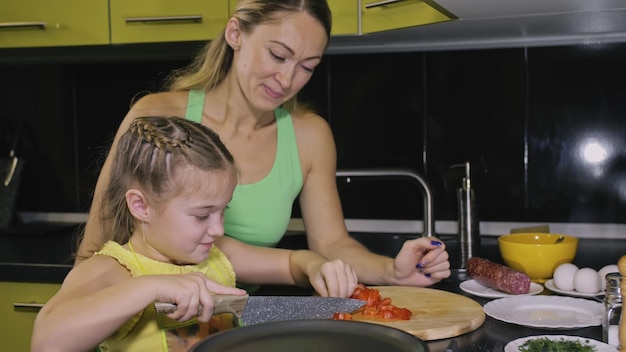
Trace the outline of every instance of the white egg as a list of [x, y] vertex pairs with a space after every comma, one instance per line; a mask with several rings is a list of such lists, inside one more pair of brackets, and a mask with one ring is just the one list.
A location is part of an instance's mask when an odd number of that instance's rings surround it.
[[558, 266], [555, 270], [553, 276], [553, 280], [556, 287], [562, 290], [570, 291], [574, 290], [574, 277], [575, 273], [579, 270], [577, 266], [573, 264], [569, 263], [565, 263]]
[[597, 270], [590, 268], [581, 268], [575, 273], [574, 278], [574, 289], [581, 293], [596, 293], [601, 291], [601, 280]]
[[619, 269], [617, 265], [613, 264], [609, 265], [607, 265], [600, 269], [598, 272], [601, 278], [601, 290], [604, 290], [606, 287], [606, 275], [609, 273], [615, 272], [619, 272]]

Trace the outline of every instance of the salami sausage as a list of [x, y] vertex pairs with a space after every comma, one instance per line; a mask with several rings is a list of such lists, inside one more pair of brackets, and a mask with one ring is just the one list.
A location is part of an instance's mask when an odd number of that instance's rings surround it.
[[482, 285], [496, 289], [509, 294], [525, 294], [529, 293], [531, 281], [528, 275], [512, 268], [483, 258], [475, 257], [471, 257], [466, 264], [466, 270], [470, 277]]

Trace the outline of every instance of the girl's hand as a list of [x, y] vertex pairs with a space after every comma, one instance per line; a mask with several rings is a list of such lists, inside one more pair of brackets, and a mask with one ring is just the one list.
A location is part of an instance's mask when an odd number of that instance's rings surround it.
[[309, 280], [315, 290], [320, 296], [327, 297], [350, 297], [358, 285], [358, 279], [355, 270], [348, 264], [339, 259], [322, 262], [309, 276]]
[[416, 286], [427, 286], [438, 282], [450, 276], [451, 273], [450, 268], [449, 255], [445, 248], [445, 243], [434, 237], [422, 237], [415, 239], [406, 241], [399, 252], [395, 259], [391, 281], [399, 285]]
[[[213, 314], [214, 308], [214, 302], [211, 293], [221, 294], [245, 295], [246, 291], [241, 289], [221, 285], [207, 278], [202, 273], [187, 273], [189, 274], [165, 275], [153, 275], [139, 277], [147, 279], [151, 278], [158, 279], [155, 301], [159, 301], [175, 303], [177, 307], [176, 311], [167, 315], [170, 318], [182, 322], [196, 317], [199, 322], [208, 322]], [[200, 312], [200, 306], [202, 306], [202, 310]]]

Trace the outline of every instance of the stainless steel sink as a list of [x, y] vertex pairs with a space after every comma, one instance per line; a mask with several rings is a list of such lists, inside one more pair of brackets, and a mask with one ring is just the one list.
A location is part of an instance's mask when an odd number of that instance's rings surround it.
[[433, 236], [435, 232], [433, 211], [434, 207], [434, 202], [431, 188], [425, 179], [420, 174], [413, 170], [406, 168], [369, 168], [367, 169], [341, 169], [336, 171], [336, 177], [346, 177], [346, 182], [350, 182], [350, 177], [406, 177], [415, 181], [423, 197], [424, 205], [423, 223], [424, 223], [422, 236]]

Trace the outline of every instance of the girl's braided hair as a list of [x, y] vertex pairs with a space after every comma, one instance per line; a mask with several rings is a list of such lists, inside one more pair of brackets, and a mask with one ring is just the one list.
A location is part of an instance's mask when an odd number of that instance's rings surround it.
[[106, 240], [113, 240], [119, 243], [125, 243], [129, 238], [135, 222], [127, 207], [125, 195], [129, 188], [139, 188], [154, 204], [171, 199], [194, 186], [199, 187], [212, 181], [205, 173], [226, 171], [235, 173], [236, 169], [233, 157], [213, 130], [201, 124], [177, 117], [165, 117], [150, 116], [136, 118], [119, 140], [110, 174], [110, 183], [103, 196], [100, 218]]

